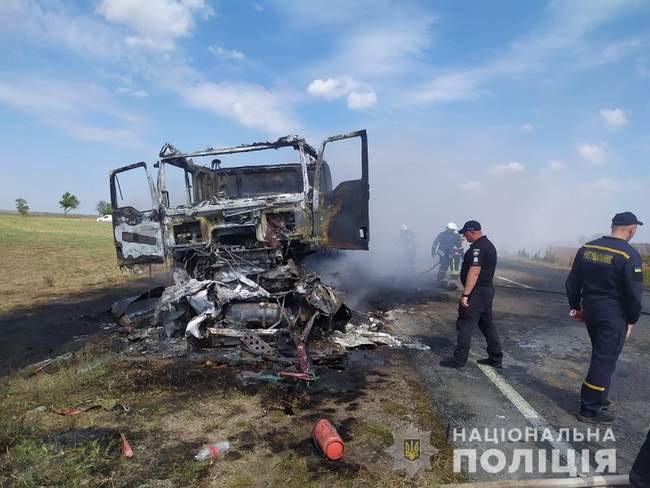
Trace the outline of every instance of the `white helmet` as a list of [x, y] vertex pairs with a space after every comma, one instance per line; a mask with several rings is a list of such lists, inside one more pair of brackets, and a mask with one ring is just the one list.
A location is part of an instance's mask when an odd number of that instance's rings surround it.
[[400, 229], [402, 230], [400, 231], [404, 231], [408, 230], [408, 229], [407, 225], [401, 225]]
[[446, 227], [447, 229], [455, 231], [458, 231], [458, 228], [456, 224], [452, 222], [449, 222]]

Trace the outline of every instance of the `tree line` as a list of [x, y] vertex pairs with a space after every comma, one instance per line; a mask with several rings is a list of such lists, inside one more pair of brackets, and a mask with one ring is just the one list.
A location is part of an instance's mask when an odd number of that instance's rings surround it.
[[[67, 215], [70, 211], [78, 208], [81, 203], [77, 196], [69, 192], [65, 192], [62, 196], [58, 203], [60, 208], [63, 209], [65, 215]], [[15, 199], [15, 204], [17, 212], [22, 215], [27, 215], [30, 210], [28, 202], [25, 198], [20, 197]], [[102, 200], [97, 203], [96, 208], [99, 215], [110, 215], [112, 212], [111, 204]]]

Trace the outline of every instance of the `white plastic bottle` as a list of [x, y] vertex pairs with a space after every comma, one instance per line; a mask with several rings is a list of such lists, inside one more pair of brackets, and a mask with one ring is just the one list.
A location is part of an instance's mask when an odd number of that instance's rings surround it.
[[230, 443], [227, 441], [222, 441], [217, 443], [208, 445], [201, 449], [195, 457], [196, 461], [203, 461], [216, 458], [226, 452], [230, 447]]

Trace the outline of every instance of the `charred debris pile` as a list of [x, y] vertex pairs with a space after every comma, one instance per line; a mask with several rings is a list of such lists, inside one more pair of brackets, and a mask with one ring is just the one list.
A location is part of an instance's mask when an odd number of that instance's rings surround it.
[[293, 379], [310, 381], [316, 379], [312, 365], [344, 367], [347, 350], [360, 347], [373, 348], [377, 346], [427, 348], [423, 345], [399, 338], [385, 331], [383, 321], [378, 317], [354, 313], [344, 304], [343, 295], [289, 258], [286, 263], [254, 275], [247, 275], [235, 269], [215, 273], [213, 279], [195, 279], [184, 273], [175, 273], [176, 285], [156, 288], [143, 295], [116, 302], [111, 308], [119, 323], [126, 354], [151, 354], [166, 357], [197, 357], [231, 365], [256, 367], [258, 379], [270, 380]]

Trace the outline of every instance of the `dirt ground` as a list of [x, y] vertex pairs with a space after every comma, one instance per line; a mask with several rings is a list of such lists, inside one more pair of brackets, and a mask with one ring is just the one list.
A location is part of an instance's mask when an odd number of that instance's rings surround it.
[[[0, 428], [0, 486], [31, 486], [252, 487], [370, 487], [433, 486], [460, 479], [452, 474], [451, 451], [443, 428], [431, 409], [429, 398], [415, 380], [405, 351], [381, 349], [353, 353], [345, 370], [320, 369], [318, 381], [306, 390], [266, 384], [242, 384], [235, 369], [208, 362], [122, 359], [109, 352], [109, 340], [81, 349], [70, 362], [32, 374], [29, 369], [5, 379], [0, 390], [0, 409], [3, 413]], [[432, 433], [432, 444], [442, 451], [432, 458], [431, 469], [411, 481], [392, 470], [392, 458], [383, 451], [393, 443], [393, 433], [411, 424]], [[337, 463], [325, 460], [309, 437], [316, 419], [326, 417], [336, 426], [345, 443], [345, 457]], [[195, 461], [193, 457], [204, 444], [228, 439], [233, 448], [212, 463]], [[50, 407], [82, 407], [91, 405], [103, 406], [72, 417], [57, 415]], [[136, 455], [131, 459], [121, 457], [119, 432], [126, 435]]]

